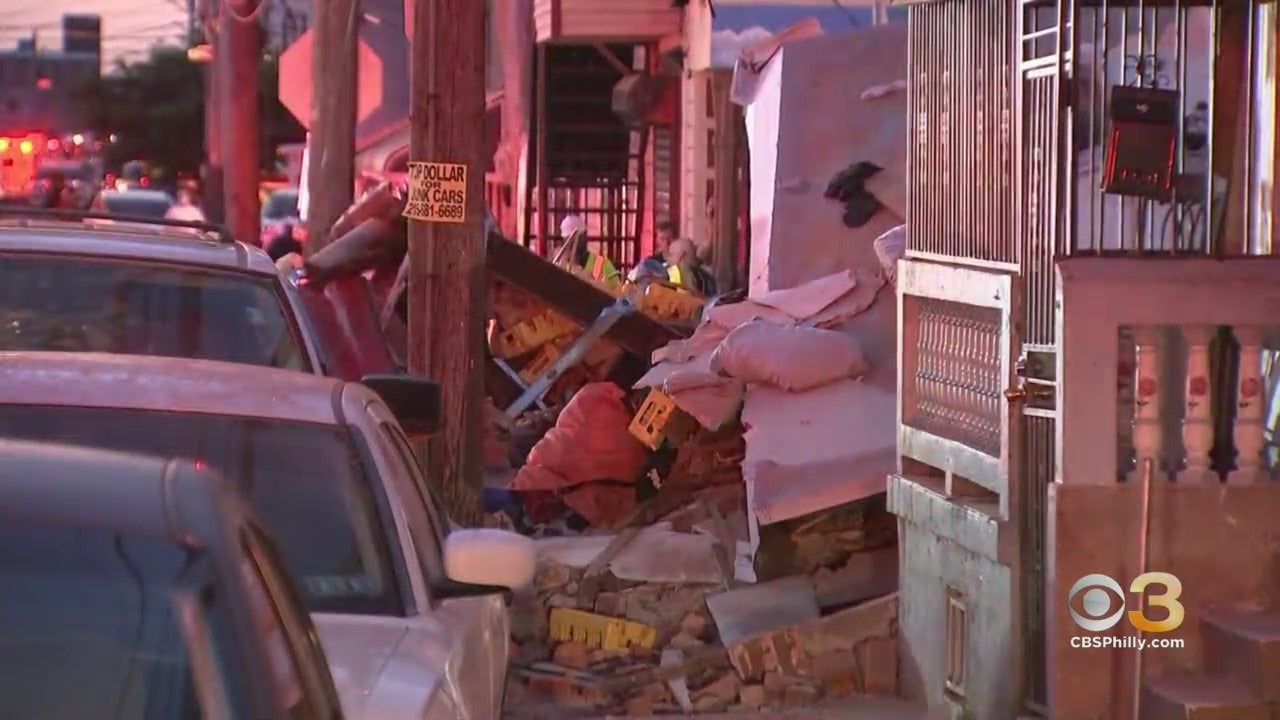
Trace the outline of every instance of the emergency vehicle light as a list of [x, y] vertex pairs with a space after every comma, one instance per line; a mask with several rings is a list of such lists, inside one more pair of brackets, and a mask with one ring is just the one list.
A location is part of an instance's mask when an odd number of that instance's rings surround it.
[[21, 153], [25, 155], [31, 155], [34, 151], [34, 144], [29, 140], [22, 140], [19, 146]]
[[0, 137], [0, 153], [7, 152], [10, 147], [10, 142], [9, 138]]

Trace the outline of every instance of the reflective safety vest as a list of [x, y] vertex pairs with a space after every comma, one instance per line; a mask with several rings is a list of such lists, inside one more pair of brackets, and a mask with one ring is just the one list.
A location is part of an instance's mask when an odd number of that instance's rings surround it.
[[676, 265], [671, 265], [667, 267], [667, 279], [672, 285], [683, 286], [681, 269]]
[[592, 279], [609, 286], [617, 285], [619, 281], [619, 274], [616, 268], [610, 260], [602, 254], [588, 251], [584, 267], [589, 273]]

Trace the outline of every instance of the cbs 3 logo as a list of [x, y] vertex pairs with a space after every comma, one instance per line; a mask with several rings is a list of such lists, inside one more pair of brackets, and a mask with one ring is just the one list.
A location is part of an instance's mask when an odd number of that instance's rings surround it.
[[[1114, 627], [1125, 613], [1125, 591], [1116, 580], [1104, 574], [1089, 574], [1076, 581], [1071, 588], [1068, 597], [1068, 610], [1075, 624], [1082, 629], [1091, 632], [1102, 632]], [[1136, 577], [1128, 587], [1129, 592], [1141, 595], [1151, 586], [1162, 586], [1165, 592], [1148, 594], [1146, 604], [1148, 608], [1163, 608], [1168, 614], [1163, 620], [1153, 620], [1147, 617], [1144, 610], [1130, 610], [1127, 615], [1131, 625], [1142, 632], [1163, 633], [1176, 630], [1184, 620], [1185, 610], [1179, 599], [1183, 589], [1180, 580], [1172, 574], [1161, 572], [1149, 572]], [[1079, 611], [1072, 603], [1077, 594], [1082, 595]], [[1118, 607], [1113, 612], [1110, 608], [1118, 603]]]

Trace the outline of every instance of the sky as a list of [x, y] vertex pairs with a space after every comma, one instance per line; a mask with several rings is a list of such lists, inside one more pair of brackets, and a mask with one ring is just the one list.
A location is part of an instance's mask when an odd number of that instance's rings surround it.
[[172, 44], [182, 42], [186, 33], [187, 0], [0, 0], [0, 49], [10, 49], [21, 39], [29, 37], [35, 30], [40, 46], [55, 49], [61, 48], [60, 22], [63, 14], [99, 14], [102, 18], [104, 64], [108, 67], [118, 59], [130, 60], [142, 58], [151, 46], [159, 42]]

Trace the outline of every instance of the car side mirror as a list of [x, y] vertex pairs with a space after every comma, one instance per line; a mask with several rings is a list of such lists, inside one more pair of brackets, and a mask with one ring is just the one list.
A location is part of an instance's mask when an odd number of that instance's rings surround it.
[[533, 581], [536, 569], [536, 547], [531, 539], [508, 531], [484, 528], [454, 530], [446, 536], [443, 554], [447, 582], [439, 588], [447, 596], [466, 596], [504, 594], [529, 586]]
[[441, 403], [440, 386], [436, 382], [412, 375], [386, 374], [365, 375], [360, 382], [377, 394], [388, 407], [407, 435], [430, 435], [438, 432], [441, 425]]

